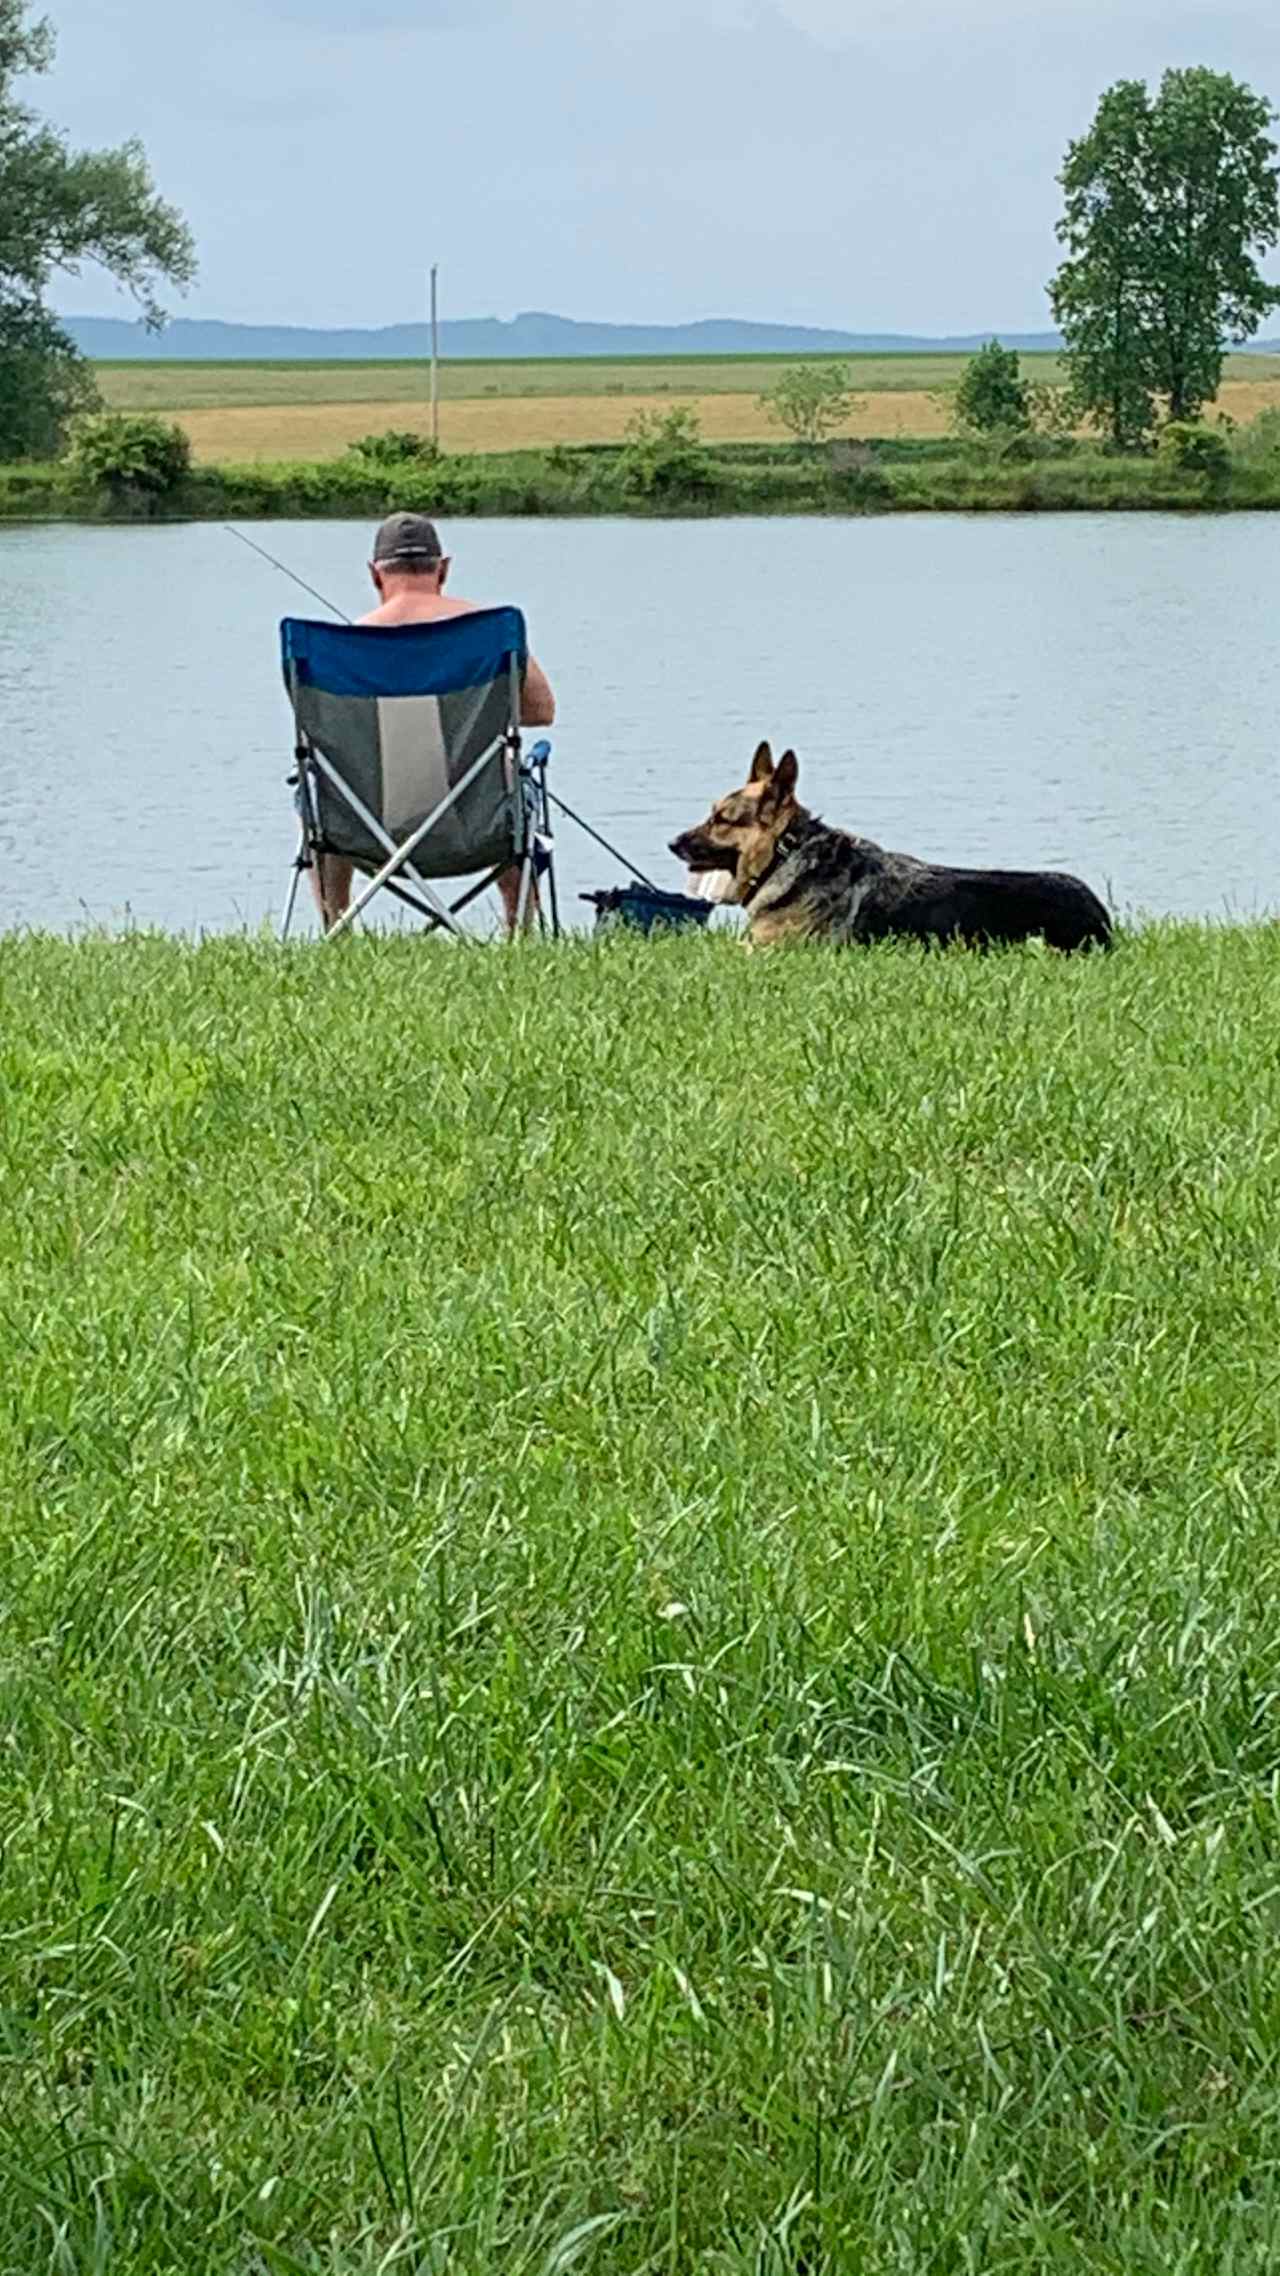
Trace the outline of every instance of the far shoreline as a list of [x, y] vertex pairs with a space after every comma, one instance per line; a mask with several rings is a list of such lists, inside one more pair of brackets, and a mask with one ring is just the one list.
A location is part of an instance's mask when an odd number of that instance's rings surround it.
[[370, 518], [404, 506], [448, 517], [705, 519], [756, 516], [842, 517], [910, 513], [1006, 514], [1107, 512], [1216, 513], [1280, 509], [1280, 454], [1251, 458], [1241, 452], [1215, 473], [1183, 470], [1156, 456], [1112, 456], [1096, 446], [1035, 441], [1006, 444], [896, 438], [853, 445], [728, 444], [704, 446], [688, 465], [659, 466], [643, 488], [622, 447], [595, 445], [431, 458], [378, 467], [355, 458], [197, 465], [164, 497], [124, 483], [94, 488], [77, 479], [67, 461], [0, 466], [0, 524], [80, 523], [142, 526], [200, 521]]

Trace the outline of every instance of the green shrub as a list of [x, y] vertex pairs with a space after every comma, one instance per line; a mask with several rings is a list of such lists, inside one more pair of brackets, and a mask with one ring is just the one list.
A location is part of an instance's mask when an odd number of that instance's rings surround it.
[[1046, 448], [1029, 429], [1007, 428], [994, 431], [986, 438], [990, 446], [990, 455], [997, 464], [1027, 465], [1046, 453]]
[[967, 362], [956, 391], [954, 405], [956, 423], [962, 432], [984, 434], [1025, 432], [1032, 425], [1032, 398], [1029, 383], [1022, 375], [1018, 352], [1005, 348], [994, 338]]
[[1057, 460], [1067, 455], [1061, 444], [1028, 428], [1003, 428], [982, 432], [971, 431], [960, 445], [957, 455], [963, 463], [978, 467], [1024, 467], [1040, 461]]
[[360, 512], [381, 509], [389, 479], [387, 471], [358, 462], [338, 461], [281, 469], [286, 475], [292, 472], [302, 499], [324, 510]]
[[251, 518], [269, 518], [292, 509], [292, 499], [281, 468], [254, 463], [240, 466], [233, 465], [202, 468], [194, 473], [188, 486], [187, 497], [194, 514], [219, 514]]
[[832, 470], [829, 479], [832, 501], [851, 510], [871, 511], [884, 508], [895, 499], [895, 486], [890, 475], [874, 463], [850, 466], [838, 466]]
[[1056, 455], [1069, 455], [1081, 447], [1079, 432], [1083, 416], [1074, 392], [1069, 385], [1038, 382], [1026, 382], [1026, 398], [1031, 424], [1038, 436], [1051, 445]]
[[434, 461], [406, 462], [386, 469], [385, 510], [407, 509], [432, 515], [471, 512], [479, 502], [483, 484], [481, 471], [473, 457], [443, 456]]
[[1264, 410], [1249, 424], [1235, 429], [1231, 436], [1230, 445], [1233, 457], [1248, 464], [1264, 467], [1280, 467], [1280, 404]]
[[1159, 437], [1158, 456], [1162, 465], [1181, 475], [1204, 477], [1216, 481], [1224, 480], [1230, 472], [1231, 448], [1226, 436], [1201, 422], [1173, 421], [1165, 425]]
[[172, 495], [189, 475], [191, 463], [190, 441], [182, 427], [150, 415], [110, 412], [83, 419], [74, 433], [69, 459], [73, 475], [91, 488], [106, 492], [114, 503], [153, 505]]
[[39, 518], [66, 510], [67, 478], [62, 466], [52, 463], [29, 462], [0, 467], [0, 519]]
[[388, 430], [360, 437], [350, 445], [350, 454], [377, 468], [389, 468], [437, 462], [441, 455], [439, 446], [431, 437], [414, 430]]
[[288, 461], [196, 466], [164, 496], [91, 475], [68, 459], [0, 466], [0, 521], [37, 517], [339, 517], [375, 520], [393, 508], [410, 508], [442, 516], [673, 514], [815, 514], [888, 510], [968, 511], [1280, 507], [1280, 410], [1229, 437], [1215, 430], [1193, 430], [1228, 451], [1231, 480], [1192, 471], [1184, 476], [1169, 459], [1110, 452], [1105, 445], [1077, 439], [1069, 449], [1038, 434], [834, 443], [823, 451], [764, 443], [705, 446], [688, 411], [636, 421], [626, 444], [486, 454], [379, 467], [354, 454], [322, 462]]
[[677, 405], [664, 412], [639, 412], [628, 422], [620, 462], [623, 491], [631, 498], [659, 501], [709, 497], [715, 489], [719, 475], [702, 437], [698, 415], [691, 405]]

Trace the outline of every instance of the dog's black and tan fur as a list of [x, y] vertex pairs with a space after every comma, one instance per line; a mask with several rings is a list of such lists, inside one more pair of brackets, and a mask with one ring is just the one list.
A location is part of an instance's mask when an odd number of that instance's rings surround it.
[[1112, 926], [1105, 907], [1083, 881], [1063, 873], [950, 868], [921, 861], [824, 824], [796, 801], [797, 757], [789, 750], [775, 766], [769, 744], [758, 747], [747, 784], [720, 800], [703, 823], [672, 841], [671, 852], [694, 873], [729, 872], [732, 881], [724, 897], [748, 910], [750, 941], [760, 946], [810, 938], [846, 945], [898, 934], [933, 942], [1008, 943], [1039, 937], [1061, 951], [1109, 944]]

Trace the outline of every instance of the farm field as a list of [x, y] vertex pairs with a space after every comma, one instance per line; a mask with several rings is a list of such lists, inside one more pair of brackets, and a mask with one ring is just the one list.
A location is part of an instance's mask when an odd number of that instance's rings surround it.
[[247, 939], [0, 942], [4, 1306], [13, 1363], [0, 1377], [5, 1653], [3, 2268], [213, 2276], [495, 2276], [817, 2276], [1032, 2276], [1274, 2267], [1280, 2243], [1278, 1768], [1280, 929], [1182, 927], [1125, 938], [1111, 957], [747, 954], [725, 938], [471, 951], [377, 938], [287, 952]]
[[[430, 367], [422, 361], [335, 362], [100, 364], [95, 367], [106, 399], [116, 408], [226, 408], [238, 404], [426, 401]], [[463, 361], [440, 366], [442, 401], [670, 394], [677, 395], [757, 394], [800, 359], [792, 357], [706, 357]], [[860, 389], [915, 392], [955, 387], [966, 359], [959, 355], [899, 354], [814, 360], [846, 362]], [[1058, 376], [1057, 356], [1025, 357], [1027, 370], [1045, 381]]]
[[[692, 402], [709, 442], [769, 440], [779, 435], [756, 400], [791, 358], [706, 359], [477, 363], [441, 367], [441, 438], [447, 450], [490, 452], [618, 440], [636, 411]], [[191, 435], [197, 458], [207, 463], [337, 457], [361, 434], [392, 426], [426, 424], [429, 375], [424, 363], [333, 364], [100, 365], [97, 370], [105, 398], [113, 407], [155, 410], [178, 417]], [[949, 430], [948, 400], [966, 360], [956, 355], [848, 358], [859, 403], [844, 432], [852, 436], [934, 436]], [[1220, 407], [1242, 424], [1280, 401], [1280, 358], [1236, 356], [1229, 361]], [[1028, 375], [1051, 383], [1059, 374], [1056, 357], [1025, 357]]]

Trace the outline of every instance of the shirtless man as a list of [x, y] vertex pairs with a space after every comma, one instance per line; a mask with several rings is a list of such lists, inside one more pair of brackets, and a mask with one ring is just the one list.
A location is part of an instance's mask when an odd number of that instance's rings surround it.
[[[472, 612], [484, 604], [444, 595], [451, 560], [445, 556], [434, 524], [423, 514], [401, 511], [388, 516], [376, 535], [370, 571], [380, 604], [359, 621], [366, 626], [387, 627], [441, 620]], [[344, 857], [328, 854], [319, 857], [311, 872], [313, 893], [326, 930], [334, 924], [349, 906], [354, 864]], [[555, 696], [542, 668], [530, 654], [524, 683], [521, 724], [532, 727], [551, 726], [556, 716]], [[520, 868], [514, 864], [497, 878], [509, 931], [514, 931], [518, 915]], [[531, 894], [525, 922], [532, 921], [535, 897]]]

